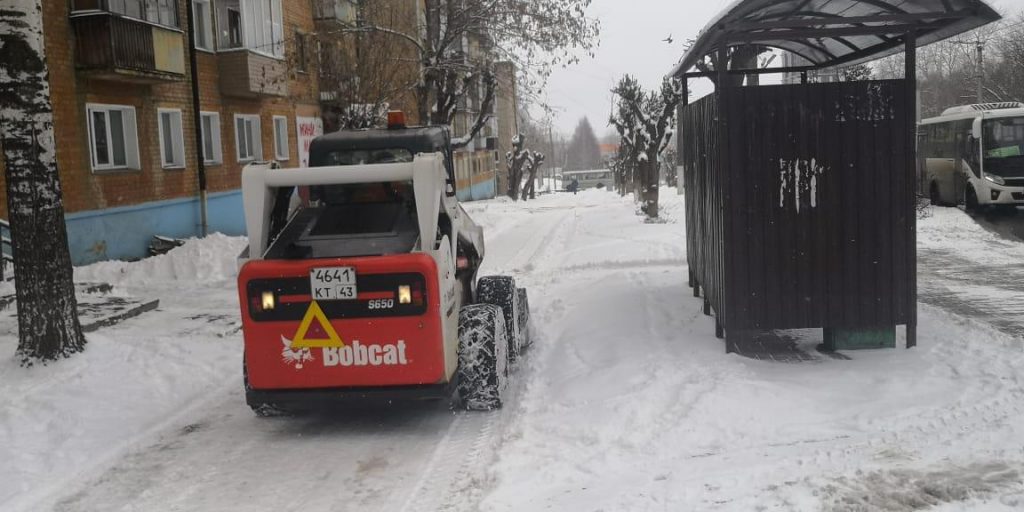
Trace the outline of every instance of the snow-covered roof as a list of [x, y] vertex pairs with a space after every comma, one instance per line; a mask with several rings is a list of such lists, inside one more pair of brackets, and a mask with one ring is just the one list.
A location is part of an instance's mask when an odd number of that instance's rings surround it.
[[897, 53], [903, 49], [905, 35], [910, 32], [917, 33], [917, 45], [923, 46], [966, 32], [1000, 19], [1000, 15], [982, 0], [737, 0], [716, 17], [700, 34], [693, 45], [671, 72], [671, 76], [679, 76], [690, 71], [701, 60], [723, 47], [759, 45], [788, 51], [802, 58], [809, 69], [861, 63]]

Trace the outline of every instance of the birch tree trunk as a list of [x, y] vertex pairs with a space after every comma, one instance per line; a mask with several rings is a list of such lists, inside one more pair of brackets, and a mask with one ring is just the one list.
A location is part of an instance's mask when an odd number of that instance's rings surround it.
[[53, 118], [44, 47], [41, 0], [0, 0], [0, 141], [5, 159], [9, 219], [11, 226], [19, 333], [18, 356], [24, 366], [58, 359], [82, 351], [86, 342], [79, 322], [56, 157]]

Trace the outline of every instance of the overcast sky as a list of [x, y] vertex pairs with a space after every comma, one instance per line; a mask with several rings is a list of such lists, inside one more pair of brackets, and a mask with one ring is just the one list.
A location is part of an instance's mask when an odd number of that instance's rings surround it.
[[[557, 69], [548, 82], [548, 101], [558, 110], [554, 129], [570, 135], [581, 117], [588, 116], [599, 138], [609, 129], [607, 122], [612, 102], [610, 90], [621, 75], [628, 73], [635, 75], [645, 87], [652, 88], [659, 85], [661, 80], [682, 55], [686, 39], [695, 37], [709, 20], [733, 1], [725, 0], [594, 0], [589, 13], [601, 21], [601, 42], [594, 59], [584, 58], [581, 63], [566, 69]], [[671, 44], [662, 41], [671, 35], [674, 40]]]
[[[621, 75], [627, 73], [635, 75], [646, 88], [659, 87], [660, 82], [682, 55], [686, 40], [695, 36], [717, 14], [734, 1], [727, 0], [593, 0], [591, 15], [601, 20], [601, 43], [594, 59], [586, 58], [579, 64], [566, 69], [557, 69], [552, 76], [547, 87], [548, 101], [558, 110], [554, 129], [570, 136], [580, 118], [588, 116], [599, 138], [608, 131], [607, 121], [612, 103], [610, 90]], [[700, 97], [710, 92], [711, 86], [706, 80], [692, 84], [694, 97]], [[988, 2], [1004, 12], [1021, 0], [998, 0]], [[671, 35], [674, 40], [671, 44], [662, 41]]]

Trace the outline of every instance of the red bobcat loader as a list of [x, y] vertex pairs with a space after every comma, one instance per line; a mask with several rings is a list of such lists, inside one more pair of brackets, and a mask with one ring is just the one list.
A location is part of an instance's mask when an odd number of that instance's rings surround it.
[[449, 131], [444, 127], [400, 128], [340, 132], [317, 138], [310, 147], [310, 168], [278, 169], [271, 164], [251, 164], [243, 170], [242, 183], [249, 247], [241, 256], [238, 283], [244, 338], [244, 373], [247, 404], [261, 417], [356, 400], [451, 399], [470, 410], [498, 409], [513, 363], [529, 340], [527, 297], [511, 277], [476, 277], [484, 252], [482, 229], [473, 222], [457, 201]]

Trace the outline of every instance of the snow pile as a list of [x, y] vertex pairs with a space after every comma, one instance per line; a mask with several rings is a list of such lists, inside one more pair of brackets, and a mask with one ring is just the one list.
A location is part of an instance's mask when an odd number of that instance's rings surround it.
[[[137, 262], [107, 262], [76, 269], [76, 279], [128, 285], [146, 285], [133, 293], [161, 301], [160, 309], [88, 335], [85, 351], [65, 361], [22, 369], [14, 358], [17, 337], [0, 337], [0, 462], [0, 510], [49, 510], [39, 502], [64, 492], [68, 484], [88, 471], [117, 459], [135, 444], [181, 422], [184, 414], [228, 390], [241, 391], [241, 339], [238, 301], [233, 281], [235, 260], [245, 240], [213, 235], [203, 240], [193, 240], [167, 254]], [[242, 399], [235, 399], [239, 407], [245, 407]]]
[[[547, 195], [526, 203], [503, 199], [467, 204], [466, 209], [486, 230], [487, 253], [481, 275], [509, 274], [529, 290], [535, 343], [522, 358], [503, 410], [490, 414], [451, 413], [444, 403], [268, 421], [255, 418], [243, 403], [234, 258], [245, 241], [223, 237], [194, 241], [164, 257], [140, 262], [93, 265], [78, 272], [98, 280], [134, 282], [162, 301], [160, 310], [91, 336], [86, 352], [69, 361], [29, 370], [0, 359], [0, 508], [4, 510], [240, 510], [258, 502], [261, 509], [514, 511], [773, 510], [1020, 510], [1024, 505], [1024, 350], [1020, 340], [981, 322], [930, 306], [920, 306], [919, 348], [849, 352], [835, 358], [809, 351], [814, 361], [788, 365], [729, 355], [686, 285], [683, 197], [662, 188], [662, 212], [677, 223], [646, 224], [631, 198], [600, 190]], [[921, 224], [921, 249], [995, 261], [1012, 261], [1022, 246], [994, 237], [956, 210], [936, 209]], [[969, 292], [991, 297], [997, 290], [979, 280]], [[960, 288], [950, 287], [948, 301], [974, 302]], [[13, 342], [0, 338], [0, 353], [13, 354]]]
[[232, 279], [237, 275], [237, 258], [247, 244], [247, 237], [230, 237], [216, 232], [202, 239], [190, 239], [182, 246], [176, 248], [165, 254], [130, 263], [113, 261], [99, 263], [75, 269], [75, 281], [103, 282], [130, 286], [172, 281], [214, 282]]
[[[1021, 473], [1004, 463], [985, 463], [974, 463], [962, 468], [954, 466], [944, 470], [922, 471], [903, 469], [874, 471], [866, 474], [859, 474], [852, 478], [840, 477], [834, 485], [827, 486], [824, 491], [826, 502], [825, 511], [882, 510], [889, 512], [911, 512], [944, 504], [968, 501], [980, 495], [990, 495], [1002, 489], [1021, 483]], [[1011, 495], [1001, 504], [1013, 506], [1024, 506], [1024, 501]]]
[[[1024, 244], [1005, 239], [981, 226], [971, 217], [957, 208], [936, 207], [930, 206], [926, 217], [918, 220], [918, 248], [939, 252], [953, 252], [960, 257], [979, 264], [1012, 264], [1024, 261]], [[999, 247], [999, 251], [993, 251], [991, 247]]]

